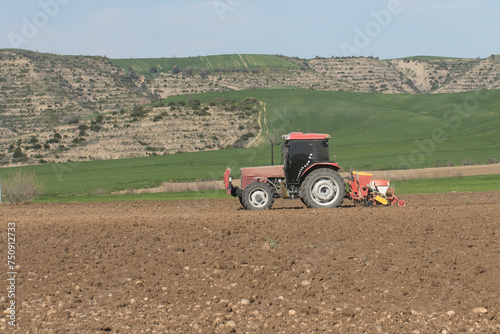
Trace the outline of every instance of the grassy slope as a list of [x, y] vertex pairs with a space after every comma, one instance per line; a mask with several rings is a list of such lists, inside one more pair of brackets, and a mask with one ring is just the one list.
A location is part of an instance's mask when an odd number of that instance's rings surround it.
[[[305, 90], [259, 90], [201, 94], [198, 98], [209, 100], [222, 95], [228, 98], [240, 99], [250, 95], [266, 102], [268, 123], [271, 137], [294, 131], [327, 133], [332, 135], [331, 146], [331, 154], [336, 156], [341, 165], [347, 167], [351, 166], [361, 169], [392, 169], [429, 167], [437, 164], [446, 165], [450, 160], [456, 165], [468, 160], [484, 164], [491, 158], [500, 159], [500, 91], [482, 92], [479, 99], [476, 92], [453, 94], [409, 95], [398, 95], [337, 92], [325, 92]], [[170, 100], [183, 100], [186, 96], [176, 96]], [[432, 140], [433, 135], [440, 134], [438, 142]], [[455, 110], [462, 110], [462, 115]], [[266, 139], [265, 146], [270, 145]]]
[[[221, 96], [237, 99], [252, 96], [264, 101], [267, 107], [267, 123], [271, 137], [294, 131], [330, 133], [333, 137], [331, 143], [331, 156], [336, 155], [338, 163], [345, 168], [353, 167], [360, 170], [428, 167], [436, 163], [445, 164], [450, 160], [459, 165], [465, 159], [485, 164], [491, 157], [500, 160], [500, 91], [488, 91], [488, 97], [477, 103], [476, 93], [421, 95], [389, 95], [334, 92], [322, 92], [306, 90], [259, 90], [201, 94], [196, 96], [201, 100], [209, 100]], [[99, 189], [113, 191], [130, 188], [144, 188], [159, 185], [162, 181], [181, 180], [220, 179], [227, 165], [232, 168], [236, 177], [240, 167], [264, 165], [269, 164], [270, 156], [269, 142], [267, 138], [260, 147], [245, 149], [230, 149], [217, 151], [188, 153], [147, 158], [58, 164], [25, 167], [37, 174], [45, 185], [48, 199], [59, 195], [92, 194]], [[441, 131], [447, 139], [438, 143], [430, 141], [435, 131]], [[470, 110], [468, 117], [458, 117], [454, 111], [456, 107], [464, 109], [467, 105]], [[186, 100], [187, 96], [176, 96], [168, 100]], [[279, 163], [279, 146], [275, 150], [275, 161]], [[448, 112], [452, 118], [447, 122], [444, 117]], [[412, 165], [403, 161], [419, 162]], [[420, 147], [416, 141], [426, 144]], [[10, 172], [3, 169], [2, 174]]]
[[299, 66], [288, 61], [273, 55], [234, 54], [232, 55], [202, 56], [197, 57], [175, 58], [155, 58], [133, 59], [114, 59], [111, 61], [127, 70], [131, 67], [140, 74], [145, 74], [150, 73], [150, 69], [154, 67], [160, 72], [166, 72], [170, 71], [175, 67], [182, 69], [189, 67], [194, 70], [209, 69], [207, 70], [224, 69], [251, 69], [265, 67], [269, 68], [274, 67], [299, 68]]

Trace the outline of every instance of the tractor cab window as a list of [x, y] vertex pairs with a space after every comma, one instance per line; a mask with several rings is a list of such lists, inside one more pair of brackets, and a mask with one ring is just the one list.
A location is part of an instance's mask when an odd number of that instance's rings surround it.
[[314, 141], [314, 157], [317, 162], [328, 162], [329, 160], [329, 148], [328, 141], [326, 140], [322, 140], [320, 141]]

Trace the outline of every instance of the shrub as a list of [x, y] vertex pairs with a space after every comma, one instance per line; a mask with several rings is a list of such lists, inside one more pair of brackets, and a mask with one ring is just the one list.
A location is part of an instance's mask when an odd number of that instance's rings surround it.
[[134, 118], [135, 117], [143, 117], [147, 115], [147, 111], [143, 109], [143, 107], [139, 105], [135, 105], [137, 106], [134, 106], [133, 110], [130, 115], [130, 116]]
[[68, 125], [77, 124], [79, 123], [79, 120], [77, 116], [72, 116], [67, 122]]
[[156, 115], [153, 119], [154, 122], [157, 122], [163, 119], [163, 116], [161, 115]]
[[89, 129], [94, 132], [98, 132], [103, 128], [100, 125], [96, 124], [92, 125], [91, 125]]
[[87, 135], [86, 132], [89, 128], [87, 125], [83, 124], [78, 127], [79, 131], [80, 129], [79, 134], [79, 136], [82, 137]]
[[42, 194], [43, 190], [42, 185], [34, 174], [18, 170], [9, 175], [3, 183], [2, 186], [2, 197], [6, 202], [11, 203], [16, 203], [31, 202], [36, 199]]
[[102, 115], [98, 115], [95, 120], [95, 122], [99, 124], [103, 122], [104, 118], [104, 116]]
[[196, 106], [200, 106], [201, 105], [201, 101], [198, 99], [194, 99], [196, 98], [189, 97], [188, 100], [188, 105], [192, 107]]
[[86, 139], [81, 137], [77, 137], [73, 139], [72, 142], [72, 143], [76, 144], [80, 144], [85, 142], [86, 140]]
[[473, 161], [469, 159], [465, 160], [463, 160], [462, 163], [463, 166], [468, 166], [475, 165], [477, 164]]
[[21, 147], [17, 147], [14, 151], [13, 156], [14, 159], [22, 158], [26, 156], [25, 155], [22, 151]]

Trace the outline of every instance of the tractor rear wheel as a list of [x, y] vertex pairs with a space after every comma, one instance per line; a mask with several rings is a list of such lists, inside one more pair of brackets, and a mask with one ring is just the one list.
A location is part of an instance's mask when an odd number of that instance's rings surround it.
[[322, 168], [312, 172], [306, 177], [301, 186], [301, 197], [304, 203], [310, 208], [335, 208], [341, 205], [344, 199], [346, 189], [344, 181], [337, 172], [331, 169]]
[[273, 188], [269, 185], [259, 181], [255, 181], [246, 186], [242, 193], [241, 202], [244, 208], [250, 210], [262, 210], [270, 208], [273, 204], [274, 200], [274, 193]]

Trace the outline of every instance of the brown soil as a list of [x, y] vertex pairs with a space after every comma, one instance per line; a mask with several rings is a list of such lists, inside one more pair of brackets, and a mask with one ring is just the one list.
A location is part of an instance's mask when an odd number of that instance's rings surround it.
[[[259, 212], [242, 210], [236, 199], [188, 201], [81, 204], [2, 205], [0, 258], [7, 262], [7, 222], [16, 222], [16, 261], [19, 265], [16, 284], [17, 329], [23, 332], [91, 332], [246, 333], [310, 333], [319, 332], [364, 333], [454, 333], [466, 332], [498, 333], [500, 329], [500, 253], [499, 234], [500, 192], [401, 196], [409, 202], [406, 208], [388, 207], [365, 208], [352, 206], [347, 200], [342, 207], [332, 210], [305, 209], [300, 201], [277, 200], [273, 210]], [[0, 329], [8, 328], [6, 315], [1, 313]], [[9, 300], [2, 292], [1, 307], [6, 310]], [[4, 278], [0, 291], [6, 291]]]

